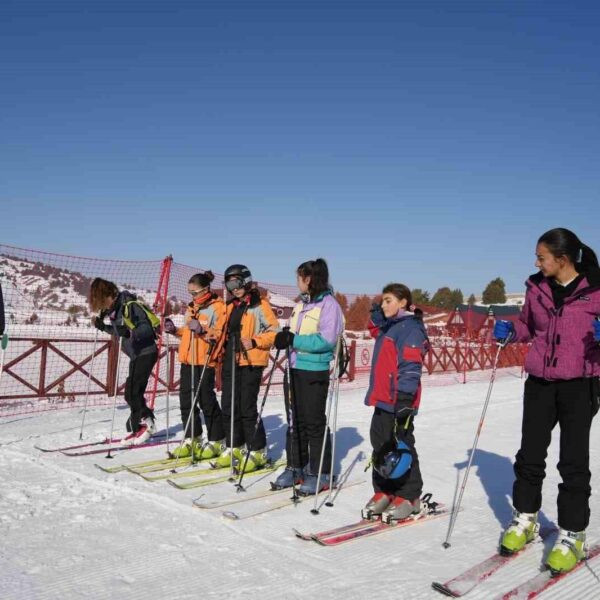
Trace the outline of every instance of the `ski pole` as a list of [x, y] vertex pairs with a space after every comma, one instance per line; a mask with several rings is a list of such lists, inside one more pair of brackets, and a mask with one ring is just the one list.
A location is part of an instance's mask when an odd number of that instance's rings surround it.
[[231, 367], [232, 371], [231, 376], [231, 408], [230, 431], [230, 474], [229, 481], [235, 481], [234, 473], [233, 454], [234, 425], [235, 411], [235, 391], [236, 369], [237, 364], [236, 355], [237, 349], [236, 338], [236, 334], [233, 334], [232, 343], [233, 344], [232, 351], [232, 362]]
[[[315, 489], [314, 506], [310, 513], [316, 515], [320, 512], [317, 508], [318, 495], [326, 446], [329, 434], [329, 428], [332, 405], [339, 371], [338, 367], [340, 338], [338, 335], [335, 348], [335, 357], [333, 371], [333, 376], [327, 401], [326, 420], [320, 457], [317, 481]], [[330, 488], [332, 483], [332, 478], [330, 472]], [[331, 469], [333, 469], [333, 462], [331, 465]]]
[[167, 338], [165, 343], [166, 351], [165, 359], [166, 369], [166, 425], [167, 447], [166, 451], [168, 456], [170, 453], [170, 386], [170, 350], [169, 341]]
[[340, 383], [340, 377], [341, 365], [338, 364], [338, 375], [336, 381], [336, 388], [334, 396], [334, 406], [333, 427], [332, 444], [331, 463], [330, 472], [329, 491], [325, 503], [326, 507], [333, 507], [332, 492], [333, 494], [333, 474], [335, 462], [336, 437], [337, 427], [337, 420]]
[[113, 406], [111, 424], [109, 439], [109, 446], [106, 458], [111, 459], [113, 458], [111, 454], [112, 446], [112, 439], [114, 428], [114, 424], [116, 409], [116, 402], [118, 391], [119, 371], [122, 346], [122, 338], [119, 336], [117, 363], [113, 401]]
[[88, 376], [85, 397], [85, 401], [80, 432], [79, 439], [82, 440], [84, 425], [87, 411], [89, 395], [94, 364], [96, 354], [96, 350], [98, 338], [98, 329], [95, 329], [95, 333], [94, 338], [93, 345], [91, 362], [88, 374]]
[[466, 470], [462, 482], [458, 500], [452, 512], [447, 535], [443, 545], [446, 549], [451, 546], [450, 541], [462, 500], [466, 485], [471, 466], [483, 425], [495, 379], [499, 356], [502, 350], [510, 340], [512, 336], [510, 335], [505, 340], [499, 341], [497, 350], [495, 354], [490, 381], [482, 412], [478, 425], [473, 445], [470, 454]]
[[[291, 377], [290, 354], [290, 349], [289, 345], [286, 349], [286, 375], [288, 391], [288, 403], [289, 407], [288, 412], [289, 431], [290, 441], [290, 460], [292, 467], [292, 497], [291, 499], [294, 504], [299, 502], [296, 486], [296, 480], [294, 470], [294, 437], [297, 424], [296, 421], [297, 414], [295, 408], [293, 393], [293, 386]], [[301, 462], [302, 455], [301, 453], [299, 431], [297, 436], [299, 449], [298, 462]], [[289, 326], [283, 329], [289, 329]]]
[[242, 482], [245, 472], [249, 457], [250, 451], [255, 439], [261, 422], [263, 410], [266, 403], [267, 398], [271, 385], [274, 372], [276, 367], [280, 352], [278, 348], [270, 373], [265, 391], [257, 417], [251, 443], [248, 446], [244, 462], [236, 487], [238, 492], [247, 490], [242, 486]]
[[[191, 464], [193, 465], [195, 461], [194, 445], [195, 443], [195, 419], [194, 415], [195, 411], [195, 399], [196, 395], [195, 384], [195, 358], [196, 360], [195, 351], [195, 335], [194, 331], [191, 331], [191, 374], [190, 397], [190, 412], [188, 418], [188, 425], [191, 417], [191, 459]], [[185, 437], [188, 432], [188, 426], [186, 423], [186, 428], [183, 433], [183, 440]]]
[[6, 348], [7, 348], [9, 340], [8, 330], [7, 328], [1, 338], [0, 345], [1, 350], [0, 353], [0, 381], [1, 383], [4, 366]]
[[[215, 340], [209, 340], [209, 347], [201, 373], [196, 393], [191, 404], [191, 409], [188, 415], [184, 430], [184, 434], [178, 448], [180, 451], [185, 441], [185, 434], [190, 426], [190, 421], [193, 417], [196, 405], [198, 401], [201, 387], [207, 367], [209, 361], [215, 346]], [[175, 464], [171, 472], [175, 473], [178, 466], [180, 452], [178, 452], [178, 456]], [[192, 443], [192, 455], [193, 453], [193, 441]], [[192, 422], [192, 428], [193, 426], [193, 420]]]

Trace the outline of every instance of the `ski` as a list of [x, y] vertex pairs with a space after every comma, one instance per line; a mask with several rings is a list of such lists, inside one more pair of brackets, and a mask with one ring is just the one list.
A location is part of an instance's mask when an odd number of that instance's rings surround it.
[[490, 577], [500, 569], [536, 546], [558, 530], [552, 527], [541, 528], [539, 535], [535, 540], [528, 544], [520, 551], [510, 555], [503, 555], [496, 553], [484, 560], [471, 567], [464, 572], [453, 578], [443, 583], [435, 582], [432, 583], [432, 588], [437, 591], [447, 596], [458, 598], [464, 596], [478, 585]]
[[224, 471], [229, 471], [229, 467], [219, 468], [206, 468], [205, 465], [200, 466], [198, 462], [192, 465], [190, 461], [186, 467], [182, 461], [178, 464], [187, 470], [173, 472], [170, 467], [175, 463], [165, 464], [160, 471], [143, 472], [130, 471], [133, 473], [138, 475], [147, 481], [158, 481], [168, 479], [174, 479], [197, 476], [203, 476], [215, 473], [221, 473]]
[[519, 585], [508, 592], [498, 596], [498, 600], [521, 599], [529, 599], [537, 596], [547, 589], [578, 570], [583, 566], [587, 564], [587, 562], [600, 555], [600, 543], [594, 545], [589, 548], [586, 560], [579, 562], [572, 570], [553, 576], [549, 569], [545, 569], [527, 581]]
[[[45, 453], [49, 453], [69, 451], [78, 450], [82, 448], [108, 444], [109, 442], [108, 438], [103, 438], [105, 439], [93, 442], [89, 442], [80, 444], [61, 447], [53, 448], [46, 448], [38, 445], [34, 445], [34, 448], [40, 451]], [[121, 438], [115, 438], [111, 441], [114, 443], [120, 442]]]
[[[133, 445], [121, 445], [110, 447], [110, 452], [117, 451], [132, 450], [153, 447], [167, 444], [167, 440], [162, 440], [160, 441], [150, 441], [143, 444]], [[100, 454], [107, 452], [108, 448], [104, 446], [103, 448], [97, 449], [78, 451], [59, 451], [63, 456], [76, 457]]]
[[394, 529], [411, 525], [425, 521], [447, 516], [451, 513], [443, 504], [438, 504], [431, 508], [425, 508], [419, 513], [402, 520], [390, 524], [385, 523], [380, 520], [375, 521], [363, 519], [357, 522], [334, 529], [322, 532], [304, 534], [294, 529], [294, 532], [298, 538], [309, 541], [314, 541], [322, 545], [329, 546], [333, 546], [348, 542], [362, 537], [366, 537], [376, 535]]
[[[116, 473], [124, 471], [129, 471], [138, 474], [146, 469], [156, 468], [160, 470], [167, 468], [172, 464], [173, 459], [166, 457], [165, 458], [152, 460], [141, 463], [137, 463], [134, 465], [123, 464], [115, 466], [107, 467], [99, 464], [95, 464], [96, 467], [104, 472], [111, 473]], [[184, 459], [181, 459], [181, 464], [185, 465]]]
[[[114, 438], [110, 441], [105, 437], [104, 439], [91, 442], [87, 442], [79, 444], [60, 447], [52, 448], [48, 448], [35, 444], [34, 448], [42, 452], [47, 453], [61, 452], [62, 453], [77, 450], [88, 447], [92, 447], [102, 445], [107, 445], [110, 443], [117, 443], [121, 442], [122, 438]], [[155, 438], [160, 437], [166, 437], [166, 433], [156, 433], [153, 437]]]
[[[292, 497], [282, 500], [275, 504], [263, 505], [257, 510], [240, 514], [233, 511], [223, 511], [222, 516], [231, 520], [242, 520], [254, 517], [277, 510], [290, 506], [295, 506], [300, 503], [314, 499], [314, 494], [307, 496], [299, 496], [295, 499]], [[292, 493], [291, 488], [286, 488], [282, 490], [270, 491], [245, 500], [238, 500], [238, 502], [249, 501], [269, 496], [278, 495], [283, 492]], [[340, 487], [338, 491], [361, 484], [366, 482], [362, 480], [347, 483]], [[328, 489], [320, 491], [319, 496], [329, 493]]]
[[[189, 489], [211, 485], [231, 480], [230, 475], [222, 475], [224, 476], [210, 477], [205, 477], [201, 479], [181, 483], [171, 479], [167, 479], [167, 483], [179, 489]], [[286, 460], [281, 460], [281, 459], [269, 465], [255, 471], [245, 474], [246, 478], [268, 473], [275, 471], [286, 464]], [[207, 475], [212, 474], [219, 471], [216, 469], [206, 471]], [[234, 483], [237, 479], [237, 475], [233, 481]]]

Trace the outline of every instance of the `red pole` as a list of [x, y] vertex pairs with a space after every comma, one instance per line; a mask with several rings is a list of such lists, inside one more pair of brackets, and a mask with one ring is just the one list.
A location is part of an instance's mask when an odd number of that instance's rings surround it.
[[163, 261], [159, 278], [159, 282], [153, 309], [160, 315], [160, 327], [161, 333], [159, 336], [157, 345], [158, 351], [158, 356], [156, 364], [154, 368], [154, 381], [148, 402], [148, 406], [151, 410], [154, 409], [160, 371], [161, 355], [163, 345], [162, 332], [164, 329], [165, 312], [168, 300], [168, 293], [170, 277], [170, 273], [173, 260], [172, 256], [168, 255]]

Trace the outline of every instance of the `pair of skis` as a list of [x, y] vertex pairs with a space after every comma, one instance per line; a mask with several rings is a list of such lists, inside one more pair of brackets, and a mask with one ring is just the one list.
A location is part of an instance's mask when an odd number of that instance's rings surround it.
[[175, 444], [177, 440], [156, 439], [156, 438], [165, 437], [158, 434], [145, 443], [136, 445], [128, 445], [122, 444], [122, 438], [114, 438], [110, 441], [108, 438], [98, 441], [75, 445], [53, 448], [48, 448], [36, 445], [34, 447], [38, 450], [45, 453], [59, 453], [66, 456], [75, 457], [101, 454], [105, 452], [110, 445], [112, 451], [134, 450], [165, 445], [169, 441]]
[[[432, 582], [432, 588], [447, 596], [458, 598], [463, 597], [502, 568], [532, 550], [558, 530], [551, 528], [543, 528], [537, 540], [526, 545], [521, 551], [508, 555], [495, 554], [474, 565], [459, 575], [444, 583]], [[547, 569], [540, 572], [528, 580], [509, 591], [499, 596], [497, 600], [522, 599], [529, 599], [535, 597], [584, 565], [587, 561], [582, 561], [571, 571], [555, 576]], [[596, 544], [589, 549], [587, 560], [590, 560], [600, 554], [600, 544]]]
[[381, 534], [390, 531], [418, 524], [447, 516], [451, 513], [446, 506], [438, 503], [425, 501], [420, 512], [401, 520], [388, 523], [384, 522], [380, 519], [375, 520], [361, 519], [360, 521], [329, 530], [316, 533], [302, 533], [295, 529], [293, 530], [297, 538], [308, 541], [313, 541], [324, 546], [335, 546], [362, 538]]
[[[221, 513], [223, 517], [233, 520], [241, 520], [251, 518], [290, 506], [299, 504], [306, 500], [312, 500], [315, 495], [291, 497], [287, 497], [291, 492], [291, 488], [285, 488], [276, 490], [271, 489], [258, 492], [254, 494], [247, 494], [241, 495], [233, 499], [218, 501], [206, 501], [202, 502], [200, 497], [194, 500], [193, 505], [198, 508], [208, 510], [222, 508], [228, 509], [240, 504], [251, 503], [252, 501], [261, 500], [269, 501], [275, 497], [276, 501], [272, 503], [262, 504], [253, 510], [240, 512], [235, 508], [231, 510], [226, 510]], [[338, 488], [334, 487], [336, 491], [334, 498], [343, 489], [365, 483], [364, 479], [345, 483]], [[329, 489], [325, 489], [318, 493], [321, 496], [329, 493]]]

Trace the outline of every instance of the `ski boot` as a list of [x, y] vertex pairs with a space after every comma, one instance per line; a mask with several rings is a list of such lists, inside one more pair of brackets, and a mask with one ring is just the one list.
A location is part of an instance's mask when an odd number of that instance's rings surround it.
[[[250, 451], [246, 449], [243, 451], [243, 455], [237, 466], [239, 471], [245, 466], [245, 473], [250, 473], [266, 466], [268, 461], [267, 456], [267, 449], [263, 448], [262, 450]], [[248, 456], [248, 460], [246, 462], [246, 456]]]
[[176, 458], [187, 458], [191, 456], [193, 451], [195, 454], [200, 445], [200, 439], [196, 437], [193, 441], [192, 438], [186, 438], [183, 445], [179, 446], [171, 452], [171, 457]]
[[124, 445], [132, 446], [141, 445], [147, 442], [156, 431], [154, 421], [151, 417], [143, 418], [137, 431], [133, 432], [120, 441]]
[[194, 449], [194, 456], [197, 461], [213, 459], [218, 457], [222, 454], [225, 449], [225, 440], [221, 440], [217, 441], [208, 441], [204, 444], [197, 444]]
[[419, 514], [421, 510], [421, 503], [419, 498], [412, 501], [399, 496], [395, 496], [386, 508], [381, 515], [382, 522], [390, 524], [406, 519], [412, 515]]
[[394, 498], [393, 496], [382, 492], [376, 492], [372, 498], [367, 503], [361, 512], [362, 518], [366, 520], [374, 520], [380, 516]]
[[548, 556], [546, 562], [546, 566], [550, 569], [553, 576], [572, 570], [577, 563], [585, 559], [587, 555], [586, 535], [585, 530], [580, 532], [573, 532], [561, 528], [555, 544]]
[[[308, 473], [298, 490], [298, 494], [301, 496], [309, 496], [329, 489], [330, 481], [330, 474], [326, 474], [322, 473], [318, 483], [318, 476], [311, 473]], [[335, 475], [332, 479], [333, 484], [335, 487]]]
[[273, 491], [287, 488], [291, 488], [294, 484], [299, 485], [303, 483], [305, 475], [303, 468], [294, 468], [288, 465], [283, 472], [270, 484]]
[[537, 521], [537, 513], [525, 513], [514, 510], [512, 522], [504, 532], [500, 546], [500, 554], [507, 556], [520, 551], [529, 543], [535, 539], [539, 530], [539, 525]]
[[231, 467], [232, 457], [233, 456], [234, 465], [238, 463], [242, 458], [242, 450], [239, 446], [232, 449], [228, 447], [210, 464], [215, 468], [222, 468]]

